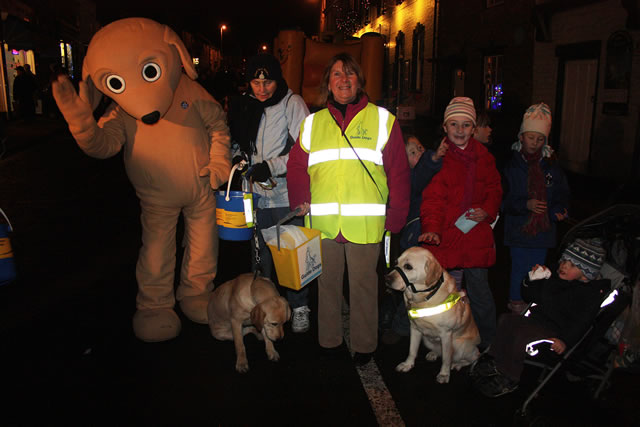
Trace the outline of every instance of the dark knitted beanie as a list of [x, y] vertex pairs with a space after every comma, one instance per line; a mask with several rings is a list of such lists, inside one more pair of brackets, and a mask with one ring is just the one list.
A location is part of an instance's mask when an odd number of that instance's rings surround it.
[[597, 277], [604, 262], [606, 253], [603, 247], [601, 239], [594, 238], [587, 240], [577, 239], [566, 248], [559, 260], [566, 260], [570, 261], [583, 272], [587, 279], [592, 280]]

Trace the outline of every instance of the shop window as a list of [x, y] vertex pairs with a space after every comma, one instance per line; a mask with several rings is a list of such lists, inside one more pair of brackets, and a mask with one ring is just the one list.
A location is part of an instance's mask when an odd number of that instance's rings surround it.
[[484, 61], [485, 102], [485, 108], [489, 110], [498, 111], [502, 111], [503, 95], [503, 55], [494, 55], [490, 56], [485, 56]]
[[72, 46], [68, 43], [61, 42], [59, 43], [60, 51], [60, 62], [63, 69], [66, 69], [68, 75], [73, 79], [74, 73], [74, 67]]
[[631, 81], [633, 46], [633, 41], [629, 33], [625, 31], [619, 31], [611, 35], [607, 43], [606, 62], [603, 97], [603, 113], [613, 115], [626, 115], [628, 112], [629, 92]]
[[421, 92], [422, 90], [423, 79], [424, 57], [425, 30], [425, 26], [420, 23], [419, 22], [413, 32], [412, 62], [411, 71], [411, 90], [415, 92]]

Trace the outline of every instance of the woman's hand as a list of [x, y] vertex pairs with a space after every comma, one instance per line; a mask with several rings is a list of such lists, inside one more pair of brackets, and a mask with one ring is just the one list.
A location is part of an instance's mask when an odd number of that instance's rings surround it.
[[547, 208], [547, 203], [536, 199], [531, 199], [527, 201], [527, 209], [537, 214], [540, 214], [545, 212]]
[[430, 245], [436, 245], [436, 246], [440, 244], [440, 236], [437, 234], [433, 232], [422, 233], [418, 238], [418, 242], [423, 242]]
[[310, 206], [308, 202], [306, 202], [297, 206], [295, 210], [298, 211], [297, 215], [295, 216], [303, 216], [310, 212]]
[[488, 216], [488, 214], [481, 208], [475, 208], [470, 212], [468, 213], [466, 217], [471, 220], [478, 222], [483, 222]]
[[557, 338], [550, 338], [550, 340], [554, 342], [551, 345], [551, 350], [557, 353], [557, 354], [561, 354], [565, 351], [566, 347], [566, 344], [561, 340]]

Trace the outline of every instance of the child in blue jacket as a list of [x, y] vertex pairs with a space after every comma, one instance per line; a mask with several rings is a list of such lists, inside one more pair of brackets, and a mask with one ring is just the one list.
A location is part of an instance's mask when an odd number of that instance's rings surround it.
[[[442, 168], [442, 159], [446, 153], [448, 146], [443, 139], [436, 150], [429, 150], [425, 152], [425, 148], [417, 137], [413, 135], [406, 135], [405, 140], [405, 147], [411, 172], [411, 182], [410, 207], [406, 224], [402, 230], [399, 245], [400, 253], [413, 246], [419, 246], [418, 238], [421, 233], [420, 210], [422, 199], [422, 193], [433, 177]], [[381, 339], [384, 344], [392, 344], [397, 342], [401, 336], [408, 336], [410, 331], [410, 324], [402, 295], [394, 293], [385, 297], [382, 306], [380, 320], [381, 326], [384, 331]]]
[[530, 106], [525, 112], [518, 136], [519, 140], [512, 146], [513, 153], [504, 170], [504, 182], [505, 196], [503, 201], [504, 229], [504, 244], [509, 247], [511, 256], [510, 297], [508, 307], [512, 312], [519, 313], [525, 308], [520, 292], [520, 284], [529, 270], [536, 264], [544, 265], [548, 249], [556, 246], [556, 224], [568, 217], [568, 208], [570, 193], [565, 175], [558, 164], [557, 159], [547, 141], [551, 127], [551, 115], [549, 107], [544, 102]]

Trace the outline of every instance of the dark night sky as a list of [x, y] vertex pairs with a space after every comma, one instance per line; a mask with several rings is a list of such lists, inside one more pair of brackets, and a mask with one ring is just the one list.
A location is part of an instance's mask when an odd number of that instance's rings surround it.
[[228, 27], [223, 36], [223, 52], [247, 56], [256, 52], [262, 43], [268, 43], [270, 47], [278, 31], [284, 29], [301, 28], [308, 37], [317, 33], [321, 0], [211, 0], [207, 1], [187, 0], [171, 2], [154, 0], [111, 0], [96, 2], [98, 20], [103, 25], [121, 18], [138, 16], [150, 18], [176, 28], [183, 28], [195, 32], [199, 31], [207, 37], [213, 45], [220, 46], [220, 26], [225, 23]]

